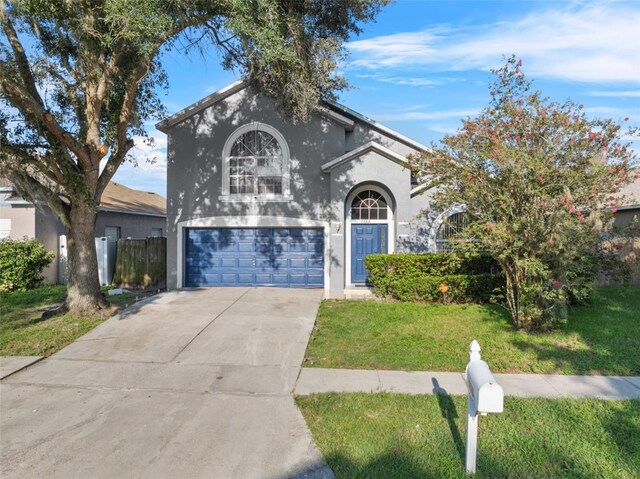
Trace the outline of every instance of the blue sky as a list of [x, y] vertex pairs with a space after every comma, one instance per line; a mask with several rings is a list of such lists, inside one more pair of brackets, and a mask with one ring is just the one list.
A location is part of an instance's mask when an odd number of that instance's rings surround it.
[[[383, 9], [375, 23], [365, 25], [363, 33], [346, 44], [351, 57], [339, 68], [354, 88], [340, 94], [340, 102], [426, 145], [456, 131], [462, 117], [474, 115], [489, 102], [488, 84], [492, 79], [489, 69], [501, 65], [503, 55], [514, 54], [523, 60], [523, 70], [534, 82], [534, 87], [553, 99], [561, 101], [570, 98], [584, 105], [588, 115], [619, 119], [630, 117], [630, 124], [640, 125], [640, 2], [464, 1], [416, 1], [400, 0]], [[164, 61], [169, 77], [170, 90], [163, 98], [169, 113], [173, 113], [236, 80], [234, 73], [222, 70], [214, 50], [203, 58], [198, 55], [186, 56], [176, 49], [165, 54]], [[130, 187], [166, 194], [166, 137], [150, 124], [148, 129], [156, 139], [156, 148], [137, 147], [133, 154], [139, 159], [137, 168], [125, 163], [113, 179]], [[150, 155], [158, 160], [152, 165], [143, 160]]]

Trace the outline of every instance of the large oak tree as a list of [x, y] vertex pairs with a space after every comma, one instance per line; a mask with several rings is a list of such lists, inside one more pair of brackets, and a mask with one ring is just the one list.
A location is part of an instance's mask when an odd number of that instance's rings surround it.
[[322, 98], [330, 98], [347, 83], [335, 70], [344, 53], [343, 44], [352, 34], [359, 32], [361, 23], [372, 20], [385, 0], [15, 0], [10, 2], [0, 0], [0, 143], [0, 174], [7, 175], [25, 198], [45, 202], [65, 227], [68, 240], [69, 272], [67, 308], [75, 314], [91, 313], [105, 305], [99, 286], [93, 237], [97, 208], [105, 188], [134, 145], [133, 137], [147, 137], [143, 125], [146, 120], [155, 119], [164, 111], [156, 93], [167, 85], [160, 61], [163, 48], [217, 48], [225, 68], [236, 69], [260, 91], [279, 99], [283, 112], [296, 121], [307, 118]]

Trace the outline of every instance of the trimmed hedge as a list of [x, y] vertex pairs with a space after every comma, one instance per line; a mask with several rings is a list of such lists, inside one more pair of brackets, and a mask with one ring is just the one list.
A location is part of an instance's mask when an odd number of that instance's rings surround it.
[[366, 256], [365, 265], [369, 273], [369, 280], [374, 287], [376, 294], [404, 301], [437, 302], [444, 300], [440, 288], [441, 283], [447, 285], [446, 302], [475, 302], [484, 303], [489, 302], [497, 290], [503, 290], [505, 282], [504, 276], [498, 273], [498, 266], [490, 255], [473, 253], [438, 253], [434, 254], [399, 254], [391, 255], [383, 254]]

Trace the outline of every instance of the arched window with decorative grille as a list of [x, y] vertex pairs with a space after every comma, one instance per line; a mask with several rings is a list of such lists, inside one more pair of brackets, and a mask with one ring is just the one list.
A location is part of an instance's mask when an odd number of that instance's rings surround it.
[[245, 199], [264, 198], [278, 199], [288, 197], [290, 192], [289, 177], [289, 150], [283, 136], [276, 130], [268, 125], [257, 123], [242, 126], [230, 136], [225, 145], [223, 152], [224, 165], [222, 190], [224, 196], [237, 199]]
[[469, 216], [467, 212], [457, 212], [447, 217], [440, 225], [437, 231], [436, 238], [436, 244], [437, 252], [447, 252], [452, 250], [451, 240], [464, 231], [469, 223]]

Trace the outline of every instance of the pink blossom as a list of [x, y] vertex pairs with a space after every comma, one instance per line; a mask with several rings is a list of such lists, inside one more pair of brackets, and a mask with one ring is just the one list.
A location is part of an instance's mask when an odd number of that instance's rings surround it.
[[522, 66], [522, 61], [520, 58], [517, 63], [517, 66], [518, 68]]
[[624, 120], [625, 122], [629, 121], [629, 117], [625, 117]]
[[585, 221], [585, 217], [581, 215], [580, 217], [579, 215], [579, 220], [580, 222], [584, 222]]
[[595, 138], [596, 134], [594, 132], [590, 131], [588, 135], [590, 139], [591, 139]]
[[557, 280], [553, 280], [552, 283], [553, 286], [556, 287], [560, 287], [562, 285], [561, 281]]
[[617, 214], [618, 209], [614, 207], [615, 208], [611, 208], [611, 212], [615, 214], [616, 212]]
[[537, 179], [538, 183], [543, 183], [544, 179], [542, 175], [539, 175]]
[[494, 226], [495, 225], [491, 222], [488, 222], [486, 226], [489, 231], [493, 230]]

